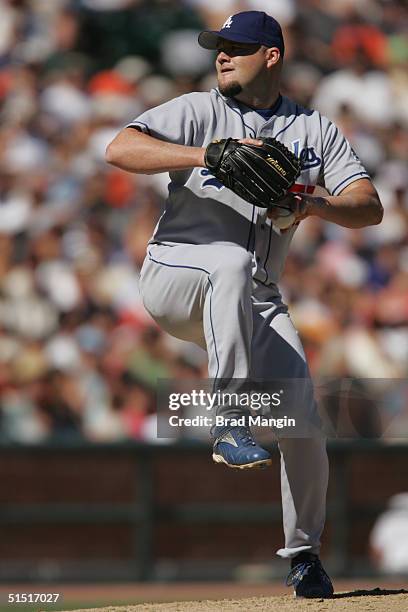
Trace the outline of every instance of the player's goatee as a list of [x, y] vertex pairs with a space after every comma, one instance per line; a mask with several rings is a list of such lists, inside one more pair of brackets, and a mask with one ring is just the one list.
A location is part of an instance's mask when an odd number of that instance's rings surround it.
[[242, 89], [242, 86], [237, 82], [233, 83], [231, 83], [227, 85], [221, 86], [223, 85], [219, 85], [219, 90], [221, 94], [227, 97], [234, 97], [241, 93]]

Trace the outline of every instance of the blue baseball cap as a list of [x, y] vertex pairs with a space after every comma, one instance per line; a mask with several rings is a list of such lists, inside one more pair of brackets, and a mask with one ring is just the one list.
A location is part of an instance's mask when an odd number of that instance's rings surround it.
[[264, 45], [268, 47], [276, 47], [280, 50], [282, 57], [284, 54], [284, 43], [282, 31], [280, 24], [272, 17], [262, 11], [244, 11], [231, 16], [224, 23], [219, 31], [205, 31], [201, 32], [198, 38], [199, 45], [205, 49], [216, 50], [220, 38], [234, 42], [251, 43]]

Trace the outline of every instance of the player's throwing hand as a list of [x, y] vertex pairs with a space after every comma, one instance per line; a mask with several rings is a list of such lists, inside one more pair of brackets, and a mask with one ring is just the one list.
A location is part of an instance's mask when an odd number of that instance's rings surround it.
[[267, 215], [272, 220], [274, 225], [283, 231], [285, 231], [310, 215], [312, 202], [310, 198], [302, 194], [297, 194], [289, 193], [281, 200], [269, 208]]

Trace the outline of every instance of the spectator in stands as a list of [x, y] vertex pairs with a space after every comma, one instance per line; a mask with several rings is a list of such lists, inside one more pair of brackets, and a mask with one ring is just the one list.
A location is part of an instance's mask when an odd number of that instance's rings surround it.
[[371, 533], [370, 540], [370, 550], [372, 559], [375, 566], [382, 573], [394, 575], [408, 575], [408, 493], [404, 492], [393, 496], [389, 499], [388, 507], [378, 518]]

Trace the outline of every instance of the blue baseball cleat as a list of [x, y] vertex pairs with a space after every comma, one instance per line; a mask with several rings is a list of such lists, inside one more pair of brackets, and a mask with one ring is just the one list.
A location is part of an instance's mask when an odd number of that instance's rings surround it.
[[291, 566], [292, 568], [286, 580], [286, 586], [294, 586], [294, 593], [295, 597], [312, 598], [331, 598], [333, 595], [333, 586], [331, 581], [324, 569], [318, 556], [311, 553], [305, 552], [297, 555], [292, 561]]
[[231, 427], [215, 427], [212, 434], [215, 439], [213, 447], [213, 453], [212, 457], [215, 463], [222, 463], [232, 468], [242, 469], [259, 468], [263, 468], [268, 466], [272, 463], [270, 454], [256, 443], [253, 438], [250, 429], [244, 426], [235, 426]]

